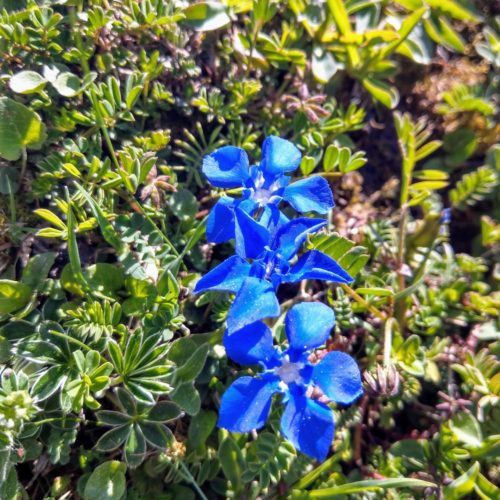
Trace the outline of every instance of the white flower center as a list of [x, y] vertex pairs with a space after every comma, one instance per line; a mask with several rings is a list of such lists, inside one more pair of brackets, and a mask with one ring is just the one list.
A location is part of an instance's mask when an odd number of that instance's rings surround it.
[[284, 361], [282, 365], [274, 370], [275, 372], [285, 384], [289, 384], [294, 382], [298, 382], [301, 380], [300, 371], [301, 367], [302, 369], [302, 364], [298, 363], [292, 363], [288, 361]]
[[252, 198], [255, 201], [261, 206], [263, 206], [267, 204], [272, 195], [272, 193], [269, 189], [259, 188], [254, 191]]

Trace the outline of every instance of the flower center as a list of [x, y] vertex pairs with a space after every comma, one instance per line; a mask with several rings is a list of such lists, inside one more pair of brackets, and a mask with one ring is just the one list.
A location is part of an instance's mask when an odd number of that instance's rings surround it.
[[284, 361], [281, 366], [275, 369], [275, 372], [285, 384], [289, 384], [294, 382], [298, 382], [301, 380], [300, 371], [301, 367], [302, 369], [302, 364], [298, 363], [292, 363], [288, 361]]
[[253, 200], [257, 202], [260, 206], [264, 206], [267, 205], [272, 195], [272, 193], [269, 189], [259, 188], [254, 191], [254, 192], [252, 196]]

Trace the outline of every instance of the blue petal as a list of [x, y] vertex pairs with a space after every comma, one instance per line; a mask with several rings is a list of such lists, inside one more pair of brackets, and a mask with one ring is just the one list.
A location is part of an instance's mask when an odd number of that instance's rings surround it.
[[262, 363], [266, 366], [274, 364], [271, 361], [276, 357], [277, 353], [273, 345], [273, 338], [271, 330], [263, 322], [257, 322], [246, 326], [240, 330], [236, 331], [231, 334], [226, 330], [223, 341], [227, 354], [232, 360], [240, 364], [247, 365]]
[[234, 238], [234, 224], [235, 226], [234, 208], [239, 202], [233, 198], [227, 197], [222, 197], [213, 207], [208, 217], [206, 231], [207, 240], [214, 243], [221, 243]]
[[351, 276], [334, 260], [320, 251], [315, 250], [311, 250], [300, 257], [289, 273], [283, 277], [283, 282], [295, 283], [305, 279], [313, 279], [330, 281], [338, 283], [351, 283], [353, 280]]
[[243, 283], [230, 308], [227, 318], [227, 323], [229, 334], [241, 329], [247, 325], [269, 317], [277, 317], [280, 313], [279, 303], [271, 283], [254, 277], [248, 277]]
[[274, 176], [296, 170], [301, 162], [301, 153], [294, 144], [284, 139], [274, 136], [269, 136], [264, 141], [262, 149], [262, 154], [261, 169], [265, 172]]
[[363, 393], [360, 371], [354, 359], [346, 353], [334, 351], [327, 354], [313, 369], [312, 379], [314, 383], [318, 385], [323, 392], [330, 400], [343, 404], [350, 404]]
[[248, 275], [251, 267], [249, 263], [237, 256], [231, 256], [209, 272], [198, 281], [193, 292], [198, 293], [210, 290], [237, 293], [241, 287]]
[[273, 394], [277, 391], [277, 383], [271, 383], [267, 380], [245, 376], [238, 379], [227, 389], [222, 398], [219, 414], [218, 426], [233, 432], [248, 432], [254, 429], [258, 429], [264, 426], [269, 414]]
[[322, 461], [326, 458], [332, 442], [334, 434], [334, 425], [333, 412], [325, 405], [317, 401], [309, 399], [303, 395], [298, 395], [292, 394], [292, 396], [287, 404], [281, 420], [281, 432], [299, 451], [316, 459]]
[[302, 302], [292, 307], [285, 317], [285, 330], [289, 343], [291, 349], [302, 352], [307, 351], [320, 346], [324, 344], [329, 337], [331, 331], [335, 324], [335, 315], [333, 310], [324, 304], [319, 302]]
[[322, 214], [326, 213], [335, 206], [331, 189], [327, 181], [323, 177], [317, 176], [313, 176], [308, 178], [295, 182], [285, 188], [282, 198], [289, 202], [295, 210], [303, 213], [313, 211]]
[[296, 254], [307, 237], [308, 234], [316, 232], [324, 226], [326, 225], [326, 221], [322, 219], [302, 218], [298, 218], [290, 221], [286, 224], [280, 227], [277, 232], [271, 246], [281, 255], [288, 260]]
[[275, 235], [279, 228], [283, 226], [290, 220], [280, 211], [276, 205], [266, 205], [263, 210], [258, 220], [260, 224], [267, 228], [270, 234], [270, 241], [274, 240]]
[[237, 208], [235, 210], [236, 221], [235, 230], [235, 241], [236, 253], [243, 258], [257, 258], [264, 250], [266, 245], [268, 245], [270, 237], [269, 233], [266, 228], [241, 209]]
[[240, 148], [232, 146], [225, 146], [204, 157], [203, 161], [202, 170], [205, 175], [214, 187], [231, 188], [242, 186], [249, 176], [249, 161], [246, 152]]

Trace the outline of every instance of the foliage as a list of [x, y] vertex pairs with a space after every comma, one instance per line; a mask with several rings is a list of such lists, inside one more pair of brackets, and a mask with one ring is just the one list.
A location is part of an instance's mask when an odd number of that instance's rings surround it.
[[[0, 1], [0, 416], [0, 498], [8, 498], [297, 498], [494, 498], [498, 497], [499, 311], [499, 255], [498, 22], [492, 2], [461, 0], [232, 0], [187, 2], [179, 0]], [[329, 401], [326, 411], [335, 418], [335, 436], [326, 443], [327, 459], [317, 462], [287, 440], [279, 424], [286, 413], [277, 396], [261, 432], [234, 433], [218, 426], [221, 400], [238, 380], [256, 379], [257, 365], [234, 363], [224, 334], [236, 302], [232, 292], [194, 294], [195, 285], [242, 249], [236, 233], [210, 243], [212, 208], [272, 199], [284, 218], [299, 210], [306, 226], [287, 261], [274, 268], [276, 315], [264, 317], [278, 350], [286, 348], [287, 317], [299, 303], [320, 303], [337, 316], [335, 326], [306, 360], [314, 369], [338, 350], [353, 358], [364, 380], [363, 395], [348, 408]], [[214, 185], [203, 161], [225, 146], [235, 146], [264, 177], [265, 138], [283, 137], [297, 146], [279, 183], [265, 193], [258, 184]], [[285, 282], [289, 269], [321, 253], [355, 280], [299, 274]], [[283, 243], [259, 238], [247, 228], [244, 261], [255, 269], [271, 255], [251, 253], [262, 243], [279, 256]], [[264, 217], [264, 203], [252, 211], [252, 221]], [[233, 222], [223, 210], [217, 228]], [[308, 394], [315, 403], [324, 393]]]

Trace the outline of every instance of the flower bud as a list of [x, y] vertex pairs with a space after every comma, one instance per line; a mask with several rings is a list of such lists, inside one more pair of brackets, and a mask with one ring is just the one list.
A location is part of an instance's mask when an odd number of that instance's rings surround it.
[[389, 365], [388, 367], [384, 367], [381, 365], [377, 365], [376, 369], [369, 372], [365, 372], [364, 377], [366, 383], [368, 387], [368, 391], [375, 396], [383, 396], [390, 397], [394, 396], [399, 392], [400, 384], [400, 377], [395, 365]]

